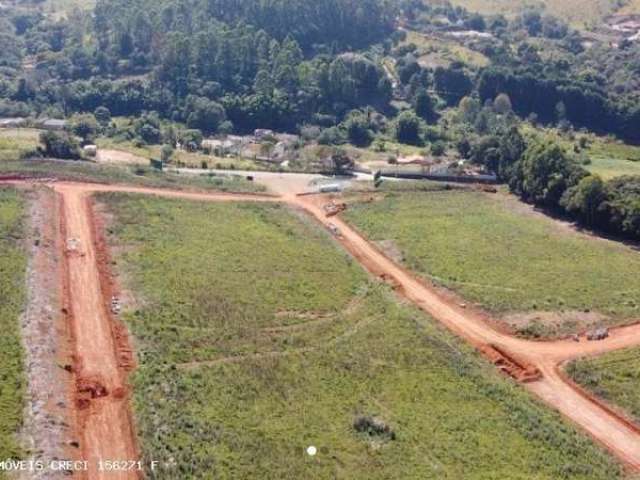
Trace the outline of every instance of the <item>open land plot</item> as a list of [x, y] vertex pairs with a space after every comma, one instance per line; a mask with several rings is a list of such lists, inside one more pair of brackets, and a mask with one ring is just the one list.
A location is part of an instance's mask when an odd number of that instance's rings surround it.
[[389, 193], [381, 200], [368, 203], [357, 203], [348, 210], [346, 218], [383, 249], [393, 249], [409, 268], [503, 318], [516, 330], [525, 335], [542, 336], [563, 334], [582, 329], [594, 323], [617, 324], [631, 321], [640, 317], [640, 258], [635, 250], [626, 246], [577, 233], [570, 227], [531, 211], [528, 207], [505, 195], [489, 195], [478, 192], [458, 191], [415, 193]]
[[[18, 320], [24, 306], [25, 294], [24, 276], [26, 269], [26, 256], [20, 241], [22, 234], [22, 221], [24, 217], [24, 200], [18, 192], [12, 189], [0, 188], [0, 328], [2, 332], [0, 336], [0, 459], [19, 458], [22, 452], [16, 437], [22, 422], [23, 394], [25, 387], [25, 380], [23, 374], [22, 352]], [[0, 479], [4, 474], [0, 470]]]
[[0, 161], [10, 160], [20, 158], [23, 154], [35, 150], [39, 144], [39, 140], [40, 130], [28, 128], [11, 128], [9, 129], [0, 129]]
[[[479, 357], [415, 309], [399, 304], [386, 288], [372, 282], [348, 256], [336, 249], [329, 236], [303, 216], [278, 205], [208, 204], [108, 194], [98, 197], [110, 213], [108, 232], [118, 270], [133, 296], [125, 305], [124, 317], [134, 334], [140, 363], [135, 376], [135, 413], [144, 457], [170, 462], [169, 470], [156, 471], [154, 478], [306, 478], [571, 479], [620, 478], [620, 467], [558, 417], [531, 400], [521, 388], [501, 377]], [[382, 433], [359, 433], [352, 427], [359, 416], [375, 416], [392, 430]], [[313, 459], [304, 452], [310, 444], [319, 448]]]
[[84, 161], [73, 161], [40, 159], [26, 160], [14, 159], [0, 162], [0, 175], [21, 175], [36, 178], [47, 178], [56, 177], [61, 179], [82, 182], [96, 182], [142, 186], [147, 187], [192, 190], [206, 190], [236, 192], [241, 193], [264, 192], [265, 188], [231, 172], [227, 175], [210, 174], [206, 175], [193, 175], [168, 172], [160, 172], [148, 167], [135, 167], [102, 165]]
[[610, 404], [621, 409], [630, 418], [640, 423], [640, 348], [633, 348], [614, 352], [595, 358], [584, 359], [573, 362], [567, 367], [567, 371], [574, 381], [583, 386]]
[[544, 8], [544, 11], [560, 18], [577, 28], [588, 27], [601, 22], [603, 18], [616, 12], [620, 4], [617, 0], [500, 0], [453, 0], [453, 4], [462, 6], [472, 11], [490, 15], [503, 14], [512, 16], [518, 14], [527, 8]]
[[640, 175], [640, 147], [613, 142], [595, 141], [590, 147], [588, 151], [592, 163], [586, 167], [591, 172], [599, 175], [605, 179], [626, 175]]

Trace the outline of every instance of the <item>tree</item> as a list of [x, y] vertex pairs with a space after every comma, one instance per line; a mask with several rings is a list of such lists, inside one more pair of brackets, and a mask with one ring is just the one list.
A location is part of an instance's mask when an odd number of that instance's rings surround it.
[[46, 156], [54, 158], [75, 160], [81, 158], [79, 146], [75, 140], [66, 132], [60, 132], [47, 131], [40, 134], [40, 141], [44, 148], [44, 152]]
[[575, 186], [583, 178], [588, 175], [586, 171], [569, 159], [559, 145], [545, 142], [533, 142], [526, 150], [511, 180], [511, 188], [527, 201], [551, 208], [557, 208], [566, 190]]
[[224, 107], [220, 104], [203, 97], [189, 96], [186, 103], [186, 109], [188, 113], [187, 118], [187, 126], [199, 129], [205, 133], [215, 133], [218, 129], [221, 123], [226, 120], [226, 115]]
[[396, 138], [401, 143], [416, 145], [421, 143], [420, 131], [421, 129], [420, 119], [411, 111], [405, 111], [399, 115], [396, 121]]
[[70, 119], [70, 130], [76, 135], [82, 138], [83, 143], [91, 141], [97, 132], [98, 126], [95, 117], [91, 114], [84, 114], [80, 115], [76, 115]]
[[425, 90], [421, 90], [416, 96], [414, 102], [414, 109], [416, 113], [419, 117], [427, 122], [432, 122], [438, 117], [435, 111], [434, 102], [430, 95]]
[[103, 106], [99, 106], [94, 112], [94, 116], [96, 120], [101, 126], [105, 126], [109, 124], [111, 120], [111, 113], [108, 108]]
[[331, 157], [331, 161], [333, 168], [334, 173], [338, 175], [344, 174], [354, 167], [354, 162], [344, 150], [340, 148], [336, 148], [332, 153]]
[[160, 122], [158, 116], [153, 114], [147, 114], [135, 121], [134, 128], [138, 137], [144, 142], [148, 144], [158, 144], [161, 140]]
[[439, 157], [443, 156], [446, 152], [446, 145], [445, 143], [441, 141], [437, 141], [431, 145], [431, 152], [435, 157]]
[[607, 193], [605, 184], [599, 176], [590, 175], [584, 178], [575, 186], [567, 190], [561, 200], [561, 204], [568, 212], [578, 216], [581, 221], [586, 225], [590, 227], [602, 226], [603, 203], [607, 200]]
[[174, 153], [174, 148], [172, 145], [166, 144], [162, 146], [161, 153], [161, 161], [164, 163], [169, 163]]
[[508, 114], [512, 112], [512, 105], [510, 97], [504, 93], [500, 93], [494, 101], [494, 108], [495, 112], [499, 114], [504, 115]]
[[367, 116], [361, 112], [356, 111], [351, 114], [345, 122], [344, 124], [349, 142], [356, 146], [365, 147], [369, 146], [373, 140], [373, 136], [369, 127], [369, 122]]

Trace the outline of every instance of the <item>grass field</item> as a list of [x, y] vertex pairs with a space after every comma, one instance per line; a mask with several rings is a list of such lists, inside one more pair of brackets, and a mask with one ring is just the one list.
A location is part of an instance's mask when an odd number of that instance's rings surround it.
[[417, 32], [412, 31], [408, 31], [406, 40], [402, 44], [415, 44], [418, 48], [416, 55], [420, 64], [434, 68], [440, 66], [448, 67], [453, 62], [457, 61], [471, 66], [484, 67], [488, 65], [490, 61], [486, 56], [481, 53], [470, 49], [453, 40], [448, 40], [441, 38], [429, 37]]
[[54, 176], [68, 180], [87, 182], [104, 182], [118, 184], [136, 185], [159, 188], [208, 190], [242, 192], [265, 192], [265, 187], [248, 181], [241, 176], [229, 175], [191, 175], [166, 172], [158, 172], [149, 167], [108, 166], [82, 161], [34, 160], [8, 160], [0, 162], [0, 175], [27, 175], [45, 178]]
[[543, 8], [547, 12], [565, 20], [576, 28], [588, 27], [596, 24], [608, 15], [616, 12], [620, 2], [616, 0], [493, 0], [452, 0], [453, 4], [462, 6], [470, 10], [490, 15], [501, 14], [511, 16], [516, 15], [526, 8]]
[[640, 175], [640, 147], [613, 142], [608, 142], [597, 140], [591, 144], [588, 152], [592, 162], [587, 168], [590, 171], [597, 174], [606, 179], [624, 175]]
[[[99, 196], [113, 214], [110, 230], [118, 268], [135, 294], [135, 306], [125, 306], [124, 316], [134, 334], [140, 363], [135, 375], [135, 413], [143, 452], [146, 459], [164, 459], [174, 466], [154, 473], [154, 478], [454, 479], [620, 479], [620, 467], [559, 418], [531, 400], [521, 388], [507, 380], [419, 312], [397, 303], [387, 288], [374, 283], [308, 219], [281, 206], [204, 204], [118, 195]], [[360, 415], [379, 417], [395, 432], [395, 437], [355, 432], [352, 424]], [[319, 448], [313, 459], [304, 452], [310, 444]]]
[[640, 423], [640, 347], [611, 353], [592, 359], [586, 359], [574, 362], [568, 366], [567, 371], [574, 380], [611, 404], [620, 408], [636, 421]]
[[[382, 201], [357, 204], [348, 210], [346, 218], [373, 240], [390, 242], [401, 251], [409, 267], [439, 284], [458, 292], [464, 297], [497, 314], [512, 314], [518, 312], [578, 312], [595, 311], [608, 316], [607, 323], [614, 323], [640, 316], [640, 257], [630, 248], [610, 242], [586, 238], [540, 215], [535, 215], [517, 201], [502, 194], [494, 196], [470, 191], [448, 191], [450, 192], [389, 194]], [[532, 335], [550, 335], [566, 333], [577, 327], [570, 317], [562, 316], [556, 321], [528, 322], [519, 326], [521, 333]]]
[[[268, 168], [268, 164], [260, 164], [249, 159], [232, 157], [234, 158], [220, 157], [194, 152], [190, 152], [182, 151], [175, 151], [172, 160], [172, 164], [192, 168], [202, 168], [204, 162], [208, 168], [235, 170], [249, 170], [251, 171]], [[150, 159], [152, 158], [159, 159], [161, 156], [162, 145], [150, 145], [139, 147], [130, 142], [124, 142], [118, 141], [108, 138], [100, 138], [95, 141], [99, 148], [121, 150], [142, 157]]]
[[23, 153], [32, 151], [39, 145], [39, 137], [40, 131], [36, 129], [26, 128], [18, 129], [0, 129], [0, 162], [20, 158]]
[[[22, 402], [25, 385], [22, 370], [22, 352], [19, 331], [18, 317], [21, 313], [25, 296], [24, 274], [26, 267], [26, 258], [20, 243], [22, 231], [23, 207], [23, 199], [16, 191], [0, 187], [0, 328], [2, 332], [0, 339], [0, 459], [18, 458], [22, 454], [16, 436], [22, 421]], [[3, 474], [0, 470], [0, 478], [4, 478]]]

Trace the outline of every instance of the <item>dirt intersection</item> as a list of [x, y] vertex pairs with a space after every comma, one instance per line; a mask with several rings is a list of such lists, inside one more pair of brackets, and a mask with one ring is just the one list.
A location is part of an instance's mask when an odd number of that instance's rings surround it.
[[76, 405], [80, 417], [81, 458], [91, 461], [92, 469], [85, 473], [88, 479], [134, 479], [140, 475], [134, 471], [116, 473], [100, 472], [96, 467], [98, 460], [134, 460], [138, 458], [134, 427], [129, 407], [127, 376], [133, 365], [133, 357], [125, 330], [109, 309], [109, 302], [116, 288], [108, 269], [108, 252], [93, 214], [91, 196], [97, 192], [126, 192], [205, 201], [242, 201], [283, 202], [305, 211], [326, 227], [339, 232], [337, 239], [369, 272], [390, 284], [401, 295], [470, 343], [500, 368], [518, 380], [525, 381], [525, 388], [587, 432], [634, 471], [640, 471], [640, 429], [572, 383], [561, 371], [562, 364], [577, 358], [640, 345], [640, 324], [613, 330], [609, 339], [601, 342], [575, 342], [571, 340], [536, 342], [518, 339], [496, 329], [480, 315], [461, 307], [390, 259], [339, 217], [327, 218], [322, 206], [327, 200], [317, 196], [297, 196], [289, 192], [281, 197], [217, 193], [195, 193], [132, 187], [56, 182], [49, 185], [61, 198], [61, 233], [65, 246], [65, 307], [75, 347], [73, 369], [76, 379]]

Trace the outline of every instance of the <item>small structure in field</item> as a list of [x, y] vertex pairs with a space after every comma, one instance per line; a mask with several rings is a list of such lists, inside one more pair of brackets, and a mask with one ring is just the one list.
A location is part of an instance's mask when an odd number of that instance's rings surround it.
[[607, 339], [609, 336], [609, 329], [607, 328], [600, 328], [593, 331], [587, 333], [587, 339], [590, 341], [601, 341]]
[[67, 125], [67, 121], [62, 119], [47, 119], [40, 122], [39, 127], [46, 130], [55, 131], [59, 131], [65, 129]]
[[14, 118], [0, 118], [0, 128], [18, 128], [26, 126], [27, 120], [21, 117]]
[[97, 155], [97, 150], [98, 150], [96, 145], [93, 145], [89, 144], [91, 145], [86, 145], [83, 147], [83, 151], [87, 156], [92, 157], [96, 157]]

